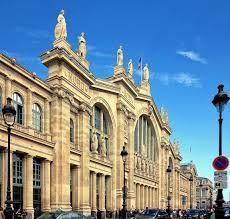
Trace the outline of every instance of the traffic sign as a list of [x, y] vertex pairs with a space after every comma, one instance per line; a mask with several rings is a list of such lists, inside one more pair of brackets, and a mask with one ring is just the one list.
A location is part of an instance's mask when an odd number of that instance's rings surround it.
[[226, 189], [227, 187], [227, 171], [215, 171], [214, 174], [214, 184], [216, 189]]
[[225, 170], [228, 166], [229, 165], [229, 161], [227, 157], [223, 156], [219, 156], [214, 159], [212, 164], [214, 169], [217, 170], [221, 170], [221, 171]]

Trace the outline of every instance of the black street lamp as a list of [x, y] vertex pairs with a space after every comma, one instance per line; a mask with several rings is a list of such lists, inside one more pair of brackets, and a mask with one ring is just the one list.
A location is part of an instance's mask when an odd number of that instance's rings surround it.
[[125, 184], [125, 171], [126, 161], [128, 153], [125, 148], [125, 146], [123, 146], [123, 149], [120, 154], [122, 157], [124, 169], [123, 188], [123, 202], [122, 207], [123, 205], [122, 212], [122, 218], [125, 219], [127, 218], [126, 200], [127, 188]]
[[[216, 107], [218, 112], [219, 112], [219, 151], [219, 156], [223, 155], [222, 154], [222, 120], [223, 122], [222, 113], [223, 111], [225, 106], [229, 100], [230, 99], [228, 95], [224, 93], [224, 89], [223, 91], [224, 85], [220, 84], [218, 87], [218, 94], [216, 94], [212, 102], [215, 107]], [[223, 196], [223, 189], [218, 189], [217, 197], [215, 203], [216, 201], [217, 206], [215, 209], [215, 215], [216, 219], [220, 219], [224, 217], [223, 203], [225, 202]]]
[[11, 206], [12, 203], [13, 205], [13, 201], [11, 199], [11, 195], [10, 176], [10, 143], [11, 127], [14, 125], [15, 121], [16, 111], [14, 107], [11, 102], [12, 102], [12, 100], [9, 96], [7, 99], [7, 104], [3, 107], [2, 111], [4, 120], [8, 130], [8, 170], [7, 187], [7, 191], [6, 202], [5, 200], [6, 207], [4, 211], [5, 217], [7, 219], [12, 219], [13, 217], [13, 210]]
[[168, 201], [167, 212], [170, 219], [170, 198], [171, 200], [170, 193], [170, 174], [172, 171], [171, 166], [170, 168], [170, 164], [166, 170], [167, 174], [168, 172], [168, 198], [167, 196]]
[[193, 179], [192, 174], [189, 179], [190, 183], [190, 208], [191, 210], [193, 205], [192, 204], [193, 201], [192, 198], [192, 187]]

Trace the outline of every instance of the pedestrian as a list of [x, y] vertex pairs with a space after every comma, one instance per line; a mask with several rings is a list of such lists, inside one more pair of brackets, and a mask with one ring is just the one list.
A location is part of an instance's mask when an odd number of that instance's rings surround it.
[[3, 209], [4, 208], [0, 207], [0, 219], [5, 219], [5, 215], [4, 214]]

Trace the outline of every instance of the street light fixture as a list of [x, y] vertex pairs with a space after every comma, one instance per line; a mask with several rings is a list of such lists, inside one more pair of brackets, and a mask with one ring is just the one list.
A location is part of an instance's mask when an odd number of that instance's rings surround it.
[[[219, 151], [219, 156], [223, 155], [222, 154], [222, 123], [223, 119], [222, 117], [222, 113], [224, 110], [224, 108], [229, 100], [230, 99], [228, 95], [225, 93], [224, 92], [223, 87], [224, 89], [224, 85], [220, 84], [218, 87], [218, 94], [216, 94], [212, 102], [215, 107], [216, 107], [218, 112], [219, 112]], [[217, 206], [215, 209], [215, 213], [216, 219], [219, 219], [224, 217], [223, 203], [225, 202], [223, 196], [223, 189], [218, 189], [217, 197], [215, 203], [216, 201]]]
[[4, 212], [5, 216], [6, 219], [12, 219], [13, 217], [13, 210], [11, 206], [12, 203], [13, 205], [13, 201], [11, 199], [11, 194], [10, 175], [10, 165], [11, 167], [10, 160], [10, 143], [11, 127], [14, 125], [15, 121], [16, 111], [13, 105], [12, 104], [12, 100], [9, 96], [7, 99], [7, 104], [3, 107], [2, 111], [4, 120], [6, 125], [7, 125], [8, 135], [8, 170], [7, 187], [7, 191], [6, 202], [5, 200], [6, 207]]
[[123, 205], [122, 212], [122, 218], [125, 219], [126, 219], [127, 212], [126, 205], [126, 199], [127, 189], [125, 183], [125, 171], [126, 161], [128, 153], [125, 148], [125, 146], [123, 146], [123, 149], [120, 154], [122, 157], [124, 169], [123, 188], [123, 202], [122, 207]]
[[193, 179], [192, 174], [189, 179], [190, 183], [190, 208], [191, 210], [193, 205], [192, 204], [193, 201], [192, 198], [192, 187]]
[[170, 174], [172, 171], [171, 166], [170, 168], [170, 164], [166, 170], [167, 174], [168, 172], [168, 201], [167, 212], [170, 219], [170, 198], [171, 200], [170, 193]]

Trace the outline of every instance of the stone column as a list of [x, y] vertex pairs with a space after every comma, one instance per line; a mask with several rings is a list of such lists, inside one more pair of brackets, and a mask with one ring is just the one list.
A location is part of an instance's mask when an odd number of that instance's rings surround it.
[[144, 201], [144, 194], [145, 196], [144, 191], [144, 185], [141, 185], [140, 188], [140, 201], [141, 205], [140, 203], [140, 208], [142, 211], [145, 207], [144, 204], [145, 206]]
[[42, 212], [49, 212], [51, 210], [50, 205], [50, 186], [51, 188], [50, 181], [50, 161], [45, 159], [46, 160], [42, 160], [41, 167], [41, 208]]
[[44, 113], [45, 111], [44, 116], [44, 133], [47, 134], [45, 135], [50, 134], [50, 104], [48, 99], [45, 100]]
[[29, 89], [27, 89], [27, 98], [26, 105], [25, 103], [26, 109], [25, 116], [26, 126], [31, 128], [33, 127], [32, 120], [32, 91]]
[[97, 212], [96, 199], [96, 185], [97, 181], [96, 183], [97, 176], [96, 172], [91, 172], [92, 179], [91, 184], [92, 191], [91, 202], [91, 208], [92, 216], [95, 217], [96, 217]]
[[111, 188], [112, 190], [111, 183], [111, 176], [106, 176], [105, 181], [106, 179], [105, 184], [106, 192], [105, 190], [106, 194], [106, 209], [107, 211], [111, 211], [112, 210], [111, 195]]
[[78, 166], [74, 166], [71, 170], [72, 178], [72, 207], [73, 211], [79, 211], [80, 208], [79, 203], [79, 182], [78, 184], [79, 178], [79, 174], [80, 170]]
[[127, 204], [127, 209], [130, 210], [135, 206], [135, 202], [134, 185], [134, 147], [134, 129], [135, 131], [134, 122], [135, 118], [133, 114], [129, 112], [128, 117], [128, 149], [127, 147], [128, 153], [128, 162], [129, 166], [128, 179], [128, 185]]
[[138, 182], [136, 185], [136, 208], [139, 209], [140, 209], [140, 185]]
[[12, 86], [11, 79], [7, 76], [6, 75], [5, 82], [5, 98], [10, 97], [12, 98]]
[[145, 195], [145, 203], [144, 201], [145, 205], [144, 207], [146, 207], [144, 208], [148, 207], [148, 186], [145, 186], [144, 189], [145, 193], [144, 197]]
[[79, 124], [80, 122], [79, 131], [80, 138], [79, 141], [79, 145], [81, 152], [82, 150], [81, 161], [80, 182], [80, 212], [84, 214], [85, 215], [90, 216], [91, 214], [90, 204], [89, 195], [90, 187], [89, 189], [90, 180], [89, 159], [89, 117], [90, 113], [87, 109], [87, 106], [82, 104], [80, 107]]
[[25, 155], [23, 159], [23, 209], [27, 212], [32, 214], [32, 218], [34, 213], [33, 202], [33, 158], [32, 156], [28, 154], [29, 155]]
[[99, 177], [99, 209], [101, 212], [101, 218], [105, 219], [103, 218], [105, 218], [105, 210], [106, 212], [105, 205], [105, 176], [104, 174], [100, 174]]
[[[2, 152], [2, 161], [1, 159], [2, 165], [1, 163], [2, 169], [2, 177], [1, 194], [1, 203], [0, 203], [3, 208], [5, 208], [5, 204], [7, 193], [7, 187], [8, 169], [8, 150], [6, 149], [5, 148]], [[11, 150], [10, 157], [10, 179], [11, 191], [11, 200], [13, 200], [13, 153]]]

